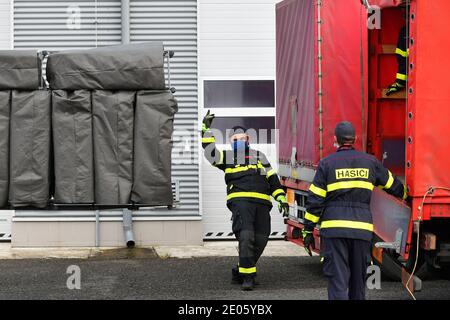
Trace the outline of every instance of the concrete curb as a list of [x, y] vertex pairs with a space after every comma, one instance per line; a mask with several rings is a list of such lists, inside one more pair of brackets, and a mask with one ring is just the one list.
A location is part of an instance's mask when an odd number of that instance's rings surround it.
[[[11, 243], [0, 243], [0, 260], [13, 259], [89, 259], [97, 256], [105, 251], [118, 248], [103, 247], [97, 248], [54, 248], [50, 247], [42, 248], [11, 248]], [[238, 256], [238, 243], [235, 241], [212, 241], [205, 242], [203, 246], [157, 246], [153, 247], [159, 257], [163, 259], [168, 258], [177, 258], [184, 259], [198, 257], [217, 257]], [[281, 241], [269, 241], [265, 250], [263, 256], [279, 257], [286, 256], [306, 256], [305, 251], [300, 247], [289, 242]]]

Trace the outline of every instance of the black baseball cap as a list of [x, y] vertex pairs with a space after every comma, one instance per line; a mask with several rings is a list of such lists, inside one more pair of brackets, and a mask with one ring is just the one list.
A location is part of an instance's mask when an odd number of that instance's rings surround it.
[[245, 127], [239, 126], [234, 126], [229, 132], [229, 137], [233, 136], [233, 135], [242, 133], [246, 133], [247, 129]]
[[335, 135], [337, 139], [339, 144], [342, 144], [346, 142], [351, 143], [353, 143], [355, 139], [355, 130], [351, 122], [347, 121], [342, 121], [336, 126], [335, 131]]

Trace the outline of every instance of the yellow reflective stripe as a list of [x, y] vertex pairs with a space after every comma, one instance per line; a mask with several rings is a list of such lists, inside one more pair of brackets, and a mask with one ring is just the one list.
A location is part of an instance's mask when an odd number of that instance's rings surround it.
[[202, 138], [202, 141], [200, 142], [205, 143], [213, 143], [215, 142], [215, 138], [213, 137], [208, 137], [206, 138]]
[[250, 169], [257, 169], [257, 166], [255, 165], [247, 165], [249, 166], [244, 166], [233, 168], [229, 168], [225, 169], [225, 173], [235, 173], [249, 170]]
[[399, 73], [397, 73], [396, 77], [397, 79], [406, 81], [407, 79], [407, 75]]
[[401, 56], [406, 58], [407, 56], [408, 58], [409, 53], [408, 51], [404, 51], [399, 48], [396, 48], [395, 53]]
[[268, 178], [273, 175], [276, 174], [276, 170], [272, 169], [268, 171], [266, 177], [267, 178]]
[[258, 168], [263, 169], [264, 169], [264, 167], [260, 161], [258, 161], [257, 166]]
[[248, 274], [256, 273], [256, 267], [248, 268], [239, 267], [239, 273]]
[[404, 185], [404, 189], [403, 200], [406, 200], [408, 196], [406, 187]]
[[306, 219], [314, 223], [317, 223], [320, 219], [320, 217], [314, 215], [308, 212], [306, 212], [305, 216], [305, 220]]
[[315, 194], [322, 197], [326, 197], [327, 191], [318, 187], [313, 184], [311, 184], [309, 190]]
[[277, 189], [272, 193], [272, 197], [276, 198], [276, 196], [280, 194], [284, 194], [284, 190], [282, 189]]
[[329, 220], [327, 221], [322, 221], [320, 228], [322, 229], [327, 228], [348, 228], [365, 230], [369, 231], [373, 231], [373, 224], [363, 222], [359, 222], [346, 220]]
[[373, 190], [374, 186], [372, 183], [364, 181], [342, 181], [344, 182], [340, 182], [329, 184], [327, 187], [327, 191], [329, 192], [342, 189], [361, 188], [366, 189]]
[[388, 170], [389, 176], [387, 183], [383, 186], [384, 189], [388, 189], [391, 188], [392, 184], [393, 186], [394, 180], [392, 173], [389, 171]]
[[227, 196], [227, 200], [235, 198], [244, 197], [256, 198], [270, 201], [270, 196], [265, 194], [254, 192], [235, 192], [233, 193], [232, 193]]
[[223, 164], [224, 155], [222, 150], [219, 151], [220, 155], [219, 162], [215, 163], [215, 165], [219, 165]]

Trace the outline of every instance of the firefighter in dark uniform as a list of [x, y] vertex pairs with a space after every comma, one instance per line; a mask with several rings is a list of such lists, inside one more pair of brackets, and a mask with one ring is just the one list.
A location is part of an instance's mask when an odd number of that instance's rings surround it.
[[234, 127], [230, 139], [232, 150], [218, 150], [215, 145], [215, 138], [210, 129], [214, 116], [209, 111], [203, 120], [202, 135], [202, 145], [205, 150], [205, 156], [212, 165], [225, 172], [225, 180], [227, 187], [227, 206], [232, 213], [232, 229], [239, 244], [239, 264], [232, 269], [232, 282], [242, 284], [242, 290], [252, 290], [255, 284], [256, 264], [266, 246], [271, 231], [270, 212], [272, 207], [271, 196], [279, 203], [279, 211], [288, 216], [289, 207], [287, 203], [284, 190], [275, 171], [271, 166], [266, 157], [262, 152], [251, 149], [249, 145], [249, 137], [246, 133], [246, 129], [241, 127]]
[[306, 204], [305, 225], [302, 234], [305, 247], [309, 252], [314, 245], [313, 230], [316, 224], [320, 222], [321, 254], [324, 274], [328, 279], [328, 296], [330, 300], [340, 299], [365, 300], [366, 272], [371, 260], [371, 243], [373, 230], [372, 217], [369, 206], [372, 191], [374, 187], [379, 186], [389, 193], [399, 198], [407, 199], [406, 190], [403, 184], [373, 156], [357, 151], [353, 147], [355, 140], [355, 130], [350, 122], [340, 122], [335, 129], [335, 139], [339, 146], [337, 152], [323, 159], [319, 163], [316, 174], [310, 187]]
[[386, 95], [388, 96], [394, 93], [402, 90], [406, 87], [408, 76], [408, 67], [409, 45], [409, 38], [407, 34], [407, 29], [406, 24], [400, 31], [397, 43], [397, 47], [395, 53], [397, 57], [398, 69], [396, 76], [396, 80], [388, 89]]

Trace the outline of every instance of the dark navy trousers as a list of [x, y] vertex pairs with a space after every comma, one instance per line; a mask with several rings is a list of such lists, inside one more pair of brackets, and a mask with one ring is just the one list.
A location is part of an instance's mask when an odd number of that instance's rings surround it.
[[371, 242], [364, 240], [345, 238], [329, 238], [321, 237], [321, 254], [323, 266], [323, 271], [328, 280], [328, 296], [329, 300], [365, 300], [365, 295], [367, 273], [367, 269], [371, 261]]
[[256, 264], [263, 252], [267, 244], [270, 235], [271, 227], [270, 215], [271, 207], [267, 205], [250, 201], [235, 201], [227, 205], [232, 212], [232, 229], [239, 244], [239, 272], [246, 274], [256, 274]]

